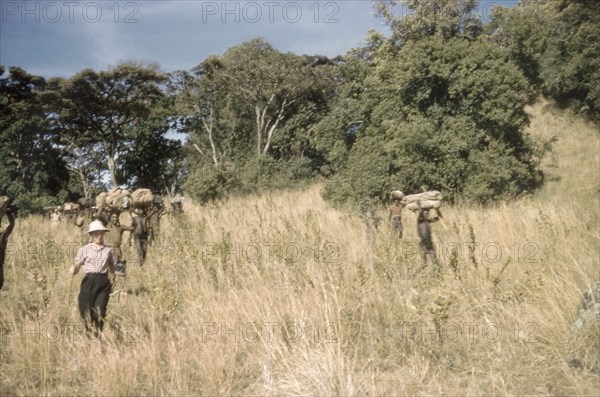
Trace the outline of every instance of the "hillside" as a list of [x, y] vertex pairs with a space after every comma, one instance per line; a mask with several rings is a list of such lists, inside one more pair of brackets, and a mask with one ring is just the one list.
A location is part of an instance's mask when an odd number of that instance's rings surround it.
[[[19, 220], [12, 237], [5, 267], [6, 283], [0, 295], [2, 333], [0, 349], [0, 395], [527, 395], [595, 395], [599, 394], [598, 328], [583, 336], [573, 336], [571, 329], [584, 288], [600, 278], [600, 134], [598, 129], [540, 103], [528, 109], [532, 117], [529, 134], [547, 140], [557, 137], [552, 152], [544, 163], [546, 187], [527, 198], [490, 207], [455, 206], [443, 208], [443, 219], [432, 227], [441, 267], [421, 266], [413, 212], [403, 214], [405, 237], [401, 242], [390, 235], [384, 207], [376, 215], [384, 220], [378, 231], [368, 227], [360, 216], [331, 208], [321, 198], [319, 185], [296, 191], [271, 192], [204, 208], [187, 201], [183, 219], [164, 219], [159, 239], [151, 246], [144, 271], [130, 260], [128, 280], [118, 282], [115, 289], [129, 292], [125, 300], [111, 299], [103, 344], [88, 340], [81, 334], [76, 304], [81, 275], [72, 280], [66, 271], [82, 238], [77, 228], [64, 224], [55, 234], [39, 216]], [[568, 363], [577, 358], [584, 368], [575, 368]]]

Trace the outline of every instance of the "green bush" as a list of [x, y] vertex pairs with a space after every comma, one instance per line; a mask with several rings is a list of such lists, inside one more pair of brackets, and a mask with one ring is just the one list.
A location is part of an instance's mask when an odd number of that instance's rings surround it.
[[326, 185], [324, 196], [333, 203], [356, 202], [368, 197], [385, 200], [391, 190], [398, 189], [407, 193], [416, 192], [424, 183], [433, 189], [441, 190], [449, 200], [459, 196], [479, 203], [518, 195], [536, 188], [541, 182], [541, 175], [538, 169], [539, 153], [523, 130], [528, 121], [523, 107], [532, 99], [532, 92], [526, 79], [517, 67], [505, 57], [497, 45], [484, 39], [474, 40], [456, 39], [444, 40], [434, 37], [408, 43], [396, 53], [381, 56], [376, 62], [376, 66], [365, 80], [365, 102], [374, 105], [368, 112], [370, 119], [363, 124], [346, 160], [339, 167], [339, 171]]
[[215, 167], [211, 165], [207, 165], [203, 167], [199, 167], [189, 175], [184, 186], [184, 191], [192, 197], [196, 201], [200, 203], [214, 202], [223, 199], [228, 195], [232, 188], [231, 183], [233, 180], [233, 174], [229, 168], [225, 167]]
[[208, 165], [198, 168], [188, 177], [185, 187], [185, 191], [200, 203], [213, 202], [223, 199], [232, 194], [248, 194], [270, 189], [279, 189], [296, 187], [300, 184], [304, 184], [314, 179], [319, 174], [312, 159], [306, 158], [297, 158], [285, 161], [273, 159], [270, 155], [252, 158], [238, 164], [230, 163], [222, 164], [218, 167]]

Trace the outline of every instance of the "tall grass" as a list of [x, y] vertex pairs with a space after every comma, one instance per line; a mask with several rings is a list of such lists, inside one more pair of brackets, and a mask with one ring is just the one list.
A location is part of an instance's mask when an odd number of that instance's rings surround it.
[[[114, 289], [128, 292], [125, 296], [111, 298], [103, 342], [85, 339], [78, 321], [76, 301], [81, 275], [71, 278], [66, 271], [83, 236], [76, 227], [64, 224], [54, 231], [41, 217], [20, 218], [11, 239], [5, 268], [6, 284], [0, 295], [1, 344], [0, 395], [480, 395], [596, 395], [600, 392], [597, 356], [598, 332], [588, 335], [593, 343], [580, 343], [571, 330], [583, 289], [598, 278], [600, 246], [599, 131], [581, 121], [548, 109], [543, 102], [527, 110], [533, 115], [529, 133], [541, 139], [557, 138], [552, 155], [543, 163], [548, 176], [545, 187], [530, 198], [488, 207], [443, 207], [443, 220], [433, 225], [440, 266], [421, 265], [414, 214], [404, 213], [405, 239], [396, 240], [385, 223], [374, 232], [356, 214], [332, 209], [320, 198], [320, 185], [293, 191], [270, 192], [209, 207], [186, 203], [183, 218], [163, 219], [160, 235], [150, 248], [146, 265], [140, 269], [130, 251], [128, 279], [118, 281]], [[577, 357], [584, 368], [575, 368], [569, 363]]]

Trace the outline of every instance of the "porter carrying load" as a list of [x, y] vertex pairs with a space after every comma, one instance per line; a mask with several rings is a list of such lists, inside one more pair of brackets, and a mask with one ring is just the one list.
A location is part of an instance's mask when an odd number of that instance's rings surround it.
[[421, 193], [403, 196], [401, 200], [402, 205], [414, 212], [418, 211], [420, 209], [439, 209], [441, 205], [443, 198], [441, 192], [437, 191], [427, 191]]

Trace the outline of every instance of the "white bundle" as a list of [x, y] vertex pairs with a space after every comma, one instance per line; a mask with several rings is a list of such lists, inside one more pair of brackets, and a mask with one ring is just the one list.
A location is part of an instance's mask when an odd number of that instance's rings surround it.
[[399, 190], [395, 190], [394, 192], [393, 190], [390, 196], [390, 199], [393, 200], [399, 200], [403, 198], [404, 196], [403, 192]]
[[64, 203], [63, 210], [67, 212], [79, 210], [80, 206], [79, 204], [71, 202]]
[[437, 191], [429, 191], [421, 193], [405, 196], [402, 199], [402, 204], [407, 208], [415, 212], [419, 210], [420, 208], [425, 209], [436, 209], [440, 207], [443, 198], [441, 192]]

